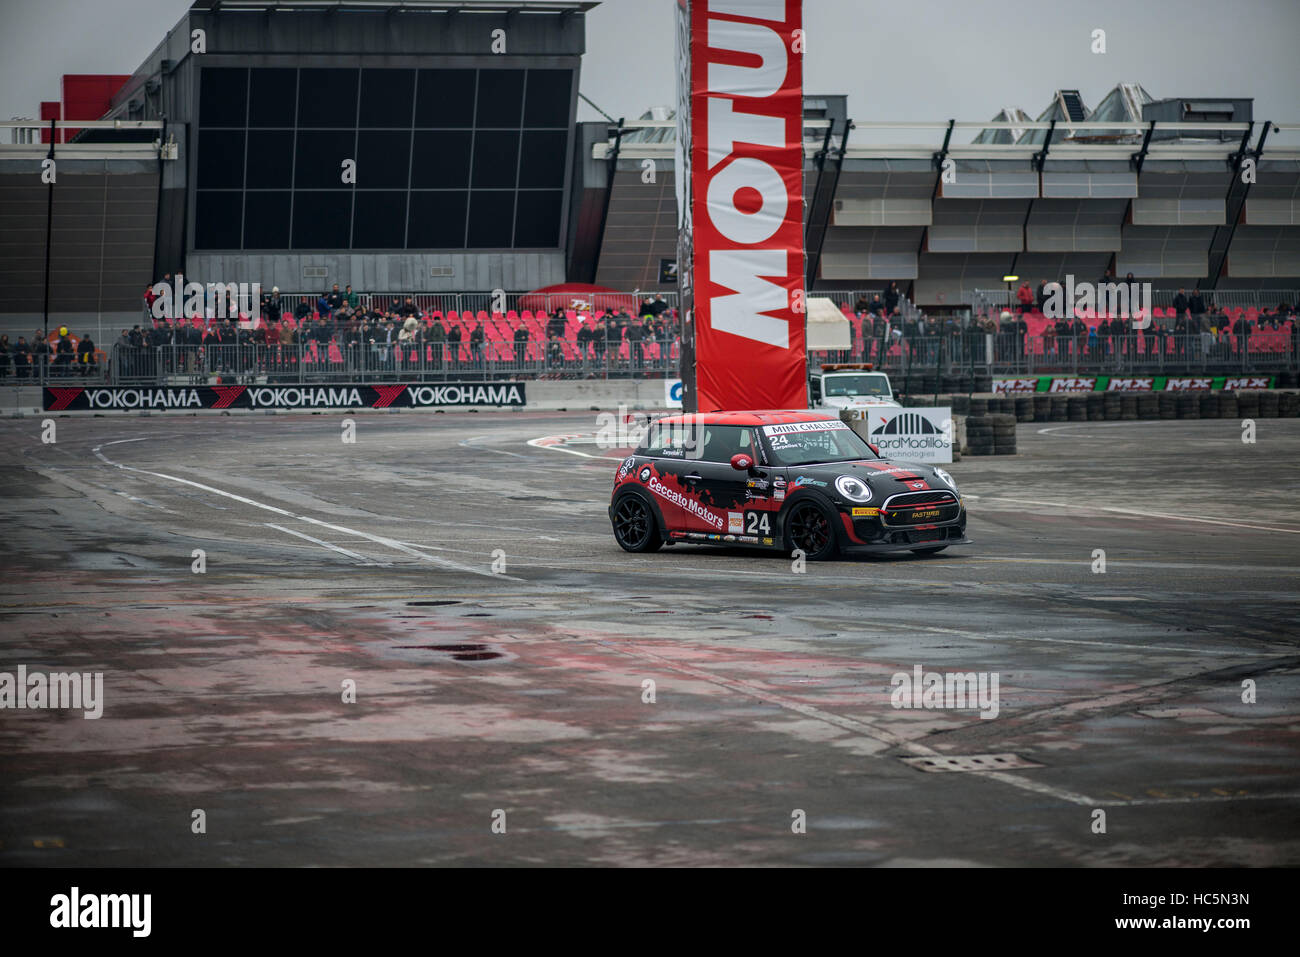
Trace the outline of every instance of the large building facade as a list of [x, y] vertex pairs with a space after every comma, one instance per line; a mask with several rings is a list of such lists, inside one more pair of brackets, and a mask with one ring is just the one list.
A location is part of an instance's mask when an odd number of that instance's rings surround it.
[[[54, 145], [61, 169], [52, 204], [51, 310], [79, 316], [137, 312], [144, 285], [170, 271], [204, 282], [247, 282], [288, 291], [320, 291], [335, 283], [375, 292], [526, 291], [565, 282], [595, 283], [620, 290], [672, 291], [677, 242], [673, 113], [662, 108], [626, 124], [576, 121], [587, 13], [596, 3], [539, 0], [474, 4], [420, 0], [198, 0], [113, 95], [104, 123]], [[1139, 87], [1121, 85], [1092, 110], [1072, 91], [1058, 91], [1035, 121], [1019, 108], [1005, 108], [993, 123], [916, 123], [908, 130], [852, 120], [845, 96], [805, 96], [805, 230], [808, 286], [815, 291], [871, 290], [895, 280], [917, 304], [960, 306], [1012, 273], [1029, 280], [1133, 275], [1160, 288], [1295, 289], [1300, 286], [1300, 150], [1293, 146], [1296, 127], [1255, 121], [1249, 100], [1156, 100]], [[41, 311], [48, 190], [40, 175], [46, 143], [0, 146], [0, 279], [11, 293], [0, 309], [25, 316]]]

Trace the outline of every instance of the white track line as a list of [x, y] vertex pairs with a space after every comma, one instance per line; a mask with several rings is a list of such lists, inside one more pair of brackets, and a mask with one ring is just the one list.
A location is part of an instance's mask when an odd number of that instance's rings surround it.
[[306, 522], [344, 534], [368, 540], [442, 567], [495, 579], [520, 580], [511, 576], [477, 568], [424, 553], [392, 539], [329, 523], [304, 515], [298, 514], [230, 492], [187, 479], [167, 474], [123, 465], [108, 458], [100, 451], [103, 447], [141, 439], [129, 439], [104, 443], [92, 449], [94, 455], [106, 464], [125, 471], [143, 474], [192, 487], [292, 519]]
[[1294, 534], [1300, 534], [1300, 529], [1257, 525], [1144, 510], [1095, 505], [1073, 505], [1069, 503], [1019, 499], [1000, 496], [989, 496], [984, 499], [982, 504], [1001, 502], [1049, 507], [1079, 512], [1097, 511], [1153, 518], [1158, 518], [1264, 531]]
[[[669, 670], [677, 671], [730, 691], [776, 705], [804, 716], [874, 740], [887, 746], [908, 752], [913, 756], [944, 757], [942, 753], [926, 745], [860, 719], [835, 714], [783, 695], [777, 694], [744, 681], [727, 677], [671, 659], [632, 645], [615, 645], [603, 641], [599, 642], [619, 654], [652, 660]], [[1018, 788], [1081, 806], [1096, 806], [1097, 802], [1084, 795], [1002, 771], [971, 771], [971, 775], [989, 779]]]
[[359, 564], [373, 565], [380, 564], [371, 561], [365, 556], [294, 530], [270, 523], [264, 523], [266, 527], [309, 541], [317, 545], [356, 560]]

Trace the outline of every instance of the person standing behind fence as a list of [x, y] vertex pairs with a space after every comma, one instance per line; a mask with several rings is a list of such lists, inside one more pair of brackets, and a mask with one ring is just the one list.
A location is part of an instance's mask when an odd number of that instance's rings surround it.
[[485, 338], [484, 323], [479, 321], [470, 329], [469, 342], [470, 352], [474, 368], [481, 370], [484, 366], [484, 348]]
[[462, 332], [459, 324], [453, 324], [447, 335], [447, 341], [450, 353], [451, 365], [453, 369], [459, 370], [461, 366], [460, 357], [460, 347], [462, 339]]
[[886, 288], [883, 299], [883, 303], [886, 313], [892, 317], [897, 310], [901, 296], [896, 282], [890, 282]]
[[0, 380], [7, 379], [10, 373], [12, 348], [10, 344], [8, 335], [0, 335]]

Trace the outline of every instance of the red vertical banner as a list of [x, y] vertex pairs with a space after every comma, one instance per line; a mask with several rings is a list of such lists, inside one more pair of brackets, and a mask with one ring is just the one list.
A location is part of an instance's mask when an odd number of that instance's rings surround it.
[[689, 202], [691, 209], [696, 398], [698, 411], [806, 407], [805, 317], [803, 299], [802, 0], [690, 0], [690, 77]]

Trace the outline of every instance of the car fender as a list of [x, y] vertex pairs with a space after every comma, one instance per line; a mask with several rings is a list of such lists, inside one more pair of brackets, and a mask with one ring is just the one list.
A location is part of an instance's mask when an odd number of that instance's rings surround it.
[[786, 522], [791, 508], [801, 502], [813, 499], [823, 506], [833, 517], [832, 524], [838, 545], [849, 544], [843, 525], [842, 510], [835, 500], [825, 491], [816, 487], [800, 487], [787, 496], [782, 508], [777, 514], [782, 540], [784, 540]]
[[634, 483], [625, 483], [616, 489], [609, 505], [608, 513], [612, 522], [614, 508], [621, 499], [630, 495], [638, 497], [648, 504], [658, 526], [659, 531], [667, 543], [673, 540], [670, 537], [670, 530], [667, 525], [657, 502], [641, 485]]

